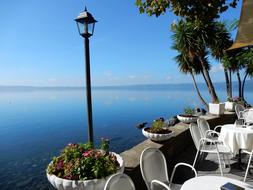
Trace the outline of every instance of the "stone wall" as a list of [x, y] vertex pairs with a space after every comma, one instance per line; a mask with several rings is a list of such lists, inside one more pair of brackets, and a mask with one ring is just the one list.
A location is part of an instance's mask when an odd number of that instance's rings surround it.
[[[148, 140], [146, 140], [137, 145], [132, 148], [121, 153], [122, 158], [123, 157], [125, 165], [125, 173], [131, 177], [135, 184], [137, 190], [147, 189], [141, 175], [139, 163], [139, 159], [141, 154], [144, 149], [148, 147], [152, 147], [160, 149], [165, 155], [168, 167], [169, 174], [171, 173], [174, 166], [174, 164], [168, 164], [171, 163], [176, 163], [177, 156], [190, 146], [193, 146], [193, 142], [190, 133], [188, 124], [180, 123], [170, 128], [172, 130], [175, 132], [175, 136], [164, 142], [160, 143], [155, 142]], [[228, 112], [221, 116], [211, 116], [213, 115], [200, 116], [207, 120], [209, 124], [211, 129], [218, 125], [235, 123], [236, 118], [236, 114]]]

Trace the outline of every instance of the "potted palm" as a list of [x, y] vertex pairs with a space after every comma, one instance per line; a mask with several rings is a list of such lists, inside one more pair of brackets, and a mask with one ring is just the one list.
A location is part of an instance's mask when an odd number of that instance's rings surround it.
[[198, 117], [194, 115], [195, 111], [194, 109], [187, 107], [189, 108], [185, 108], [184, 111], [185, 114], [181, 114], [177, 115], [178, 120], [184, 123], [191, 123], [196, 122]]
[[165, 123], [163, 118], [160, 118], [153, 121], [150, 127], [146, 127], [142, 129], [142, 131], [143, 135], [151, 140], [156, 141], [163, 141], [167, 140], [172, 137], [172, 136], [174, 132], [168, 129], [167, 124]]
[[48, 180], [56, 189], [63, 190], [73, 190], [71, 189], [80, 190], [96, 190], [103, 189], [106, 182], [110, 175], [117, 173], [123, 173], [124, 168], [123, 163], [121, 156], [113, 152], [108, 152], [109, 146], [109, 141], [105, 139], [102, 139], [100, 149], [95, 149], [91, 143], [81, 144], [68, 144], [63, 150], [59, 156], [53, 158], [53, 159], [48, 166], [46, 171]]

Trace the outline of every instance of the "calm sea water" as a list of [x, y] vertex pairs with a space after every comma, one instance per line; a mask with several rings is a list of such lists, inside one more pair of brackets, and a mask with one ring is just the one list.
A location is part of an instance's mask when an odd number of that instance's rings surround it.
[[[79, 89], [65, 90], [53, 90], [1, 91], [0, 96], [0, 189], [3, 190], [27, 189], [31, 190], [46, 189], [53, 189], [47, 180], [45, 174], [45, 170], [47, 165], [53, 156], [58, 154], [63, 147], [70, 142], [87, 142], [87, 127], [85, 94], [84, 90]], [[186, 106], [197, 107], [199, 104], [195, 91], [187, 90], [172, 91], [168, 90], [93, 90], [93, 106], [94, 130], [96, 145], [102, 136], [111, 139], [111, 150], [119, 153], [129, 148], [145, 139], [139, 130], [135, 127], [138, 123], [145, 122], [149, 122], [156, 118], [162, 117], [168, 118], [182, 112]], [[253, 102], [253, 92], [249, 92], [245, 94], [251, 104]], [[225, 100], [225, 91], [217, 91], [221, 100]], [[203, 92], [204, 96], [208, 97], [207, 92]]]

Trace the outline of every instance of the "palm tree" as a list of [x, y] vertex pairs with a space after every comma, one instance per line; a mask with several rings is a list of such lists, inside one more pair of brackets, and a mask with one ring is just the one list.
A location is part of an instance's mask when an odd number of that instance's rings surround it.
[[[191, 22], [181, 19], [177, 24], [173, 24], [172, 26], [172, 30], [174, 33], [172, 37], [172, 38], [174, 42], [177, 46], [180, 51], [187, 55], [192, 61], [195, 57], [199, 60], [198, 64], [202, 65], [201, 66], [204, 78], [213, 102], [214, 103], [219, 101], [209, 74], [208, 67], [204, 59], [208, 45], [212, 43], [216, 37], [213, 31], [214, 25], [213, 23], [205, 24], [200, 23], [197, 21]], [[197, 64], [196, 62], [193, 64]]]
[[247, 48], [245, 49], [241, 49], [243, 50], [239, 53], [238, 54], [236, 58], [238, 62], [238, 65], [240, 65], [245, 68], [245, 76], [244, 74], [241, 90], [241, 97], [243, 101], [244, 99], [244, 90], [246, 79], [248, 76], [251, 77], [253, 76], [253, 49], [251, 48]]
[[231, 46], [233, 42], [231, 39], [231, 38], [230, 34], [227, 29], [225, 23], [219, 22], [215, 22], [214, 26], [214, 32], [216, 36], [216, 40], [212, 41], [214, 42], [210, 44], [211, 55], [216, 59], [219, 61], [220, 61], [224, 58], [226, 59], [222, 61], [224, 70], [226, 85], [227, 94], [227, 98], [232, 98], [232, 85], [231, 74], [231, 70], [229, 70], [226, 64], [227, 59], [225, 50]]
[[241, 57], [240, 54], [242, 53], [242, 49], [234, 49], [236, 50], [231, 50], [227, 52], [227, 57], [224, 57], [228, 60], [224, 60], [222, 61], [227, 61], [227, 67], [234, 73], [236, 73], [238, 82], [238, 95], [241, 100], [242, 98], [242, 82], [240, 72], [240, 70], [244, 68], [245, 66], [245, 65], [244, 61], [241, 61], [239, 57]]
[[227, 98], [231, 98], [233, 97], [232, 94], [232, 71], [230, 65], [231, 60], [230, 60], [231, 58], [226, 54], [222, 57], [221, 61], [222, 67], [223, 65], [224, 70], [226, 85], [227, 94]]
[[[182, 73], [186, 74], [190, 74], [193, 80], [194, 87], [201, 102], [208, 110], [208, 105], [202, 96], [200, 92], [196, 82], [195, 77], [194, 75], [199, 74], [201, 73], [202, 69], [201, 67], [200, 69], [200, 64], [193, 64], [190, 60], [190, 58], [186, 55], [182, 53], [181, 53], [175, 57], [176, 61], [178, 64], [179, 69]], [[199, 60], [195, 58], [194, 60], [197, 61]], [[173, 48], [176, 49], [175, 45]]]

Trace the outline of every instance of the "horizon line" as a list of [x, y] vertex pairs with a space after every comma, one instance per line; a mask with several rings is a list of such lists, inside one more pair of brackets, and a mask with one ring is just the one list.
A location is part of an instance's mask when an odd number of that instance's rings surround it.
[[[133, 84], [115, 85], [98, 85], [92, 86], [92, 88], [96, 88], [113, 87], [124, 87], [141, 86], [145, 86], [162, 85], [191, 85], [194, 83], [190, 83], [184, 82], [186, 83], [158, 83], [140, 84]], [[6, 88], [11, 87], [22, 88], [20, 87], [27, 88], [85, 88], [85, 86], [45, 86], [27, 85], [0, 85], [0, 87], [6, 87]], [[226, 83], [222, 81], [218, 82], [212, 82], [215, 84]], [[197, 84], [205, 84], [204, 82], [200, 82]], [[236, 83], [238, 81], [233, 81], [234, 84], [234, 82]], [[249, 81], [248, 79], [247, 81]]]

